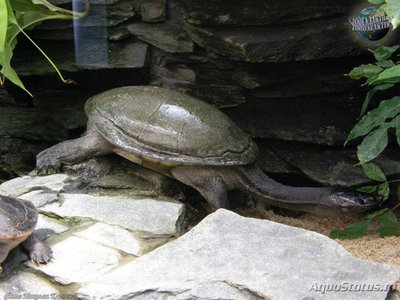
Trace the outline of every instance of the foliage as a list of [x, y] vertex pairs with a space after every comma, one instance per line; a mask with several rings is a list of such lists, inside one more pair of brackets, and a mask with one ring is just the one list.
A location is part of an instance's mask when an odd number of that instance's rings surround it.
[[[374, 185], [366, 186], [359, 189], [360, 192], [369, 193], [375, 193], [381, 196], [384, 202], [389, 196], [389, 182], [380, 168], [371, 161], [377, 157], [386, 147], [388, 143], [388, 131], [394, 130], [398, 144], [400, 145], [400, 96], [395, 97], [381, 101], [377, 107], [366, 113], [371, 100], [377, 92], [387, 90], [397, 86], [400, 82], [400, 61], [393, 58], [394, 54], [400, 50], [400, 44], [392, 47], [382, 47], [369, 51], [374, 55], [376, 62], [373, 64], [367, 64], [356, 67], [347, 75], [353, 79], [366, 79], [364, 84], [372, 88], [367, 94], [361, 109], [360, 116], [360, 120], [351, 131], [347, 139], [345, 144], [353, 140], [362, 139], [357, 149], [357, 156], [360, 163], [366, 176], [377, 183]], [[393, 212], [400, 204], [399, 202], [393, 209], [384, 208], [370, 214], [362, 221], [352, 224], [343, 230], [333, 230], [330, 235], [332, 238], [349, 239], [357, 238], [363, 236], [367, 231], [369, 226], [376, 220], [379, 224], [378, 230], [381, 236], [396, 236], [400, 235], [400, 227], [397, 219]], [[381, 6], [392, 19], [393, 28], [396, 28], [400, 22], [400, 1], [396, 0], [369, 0], [370, 3], [383, 5]]]
[[88, 12], [88, 3], [85, 2], [86, 8], [84, 12], [80, 13], [70, 11], [53, 5], [45, 0], [0, 0], [0, 63], [1, 69], [0, 84], [4, 84], [6, 78], [24, 90], [31, 95], [22, 82], [15, 71], [11, 66], [11, 60], [13, 55], [13, 51], [17, 43], [17, 36], [21, 32], [44, 56], [54, 68], [63, 82], [68, 83], [70, 82], [64, 79], [60, 72], [51, 60], [43, 51], [27, 34], [24, 30], [31, 29], [46, 20], [57, 19], [71, 19], [75, 17], [83, 17]]

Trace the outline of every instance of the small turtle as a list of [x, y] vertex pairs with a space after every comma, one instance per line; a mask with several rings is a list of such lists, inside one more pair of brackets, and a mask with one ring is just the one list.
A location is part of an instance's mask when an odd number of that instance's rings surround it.
[[35, 264], [46, 263], [52, 258], [52, 253], [51, 249], [42, 243], [33, 232], [38, 220], [38, 214], [36, 209], [33, 204], [29, 201], [19, 199], [6, 196], [0, 195], [0, 274], [3, 270], [1, 265], [11, 250], [20, 244], [28, 251], [31, 261], [35, 263]]
[[210, 105], [180, 92], [157, 87], [143, 86], [128, 86], [109, 90], [89, 98], [85, 106], [85, 111], [89, 119], [86, 133], [78, 139], [62, 142], [38, 154], [36, 167], [39, 174], [60, 168], [62, 164], [74, 164], [94, 156], [114, 152], [133, 162], [176, 179], [198, 190], [209, 203], [213, 209], [229, 207], [227, 196], [227, 190], [238, 189], [249, 193], [267, 204], [294, 210], [324, 215], [336, 215], [344, 213], [365, 211], [377, 205], [379, 201], [373, 196], [344, 191], [337, 191], [331, 188], [292, 187], [283, 185], [271, 179], [260, 170], [256, 163], [257, 147], [253, 140], [239, 128], [222, 112]]

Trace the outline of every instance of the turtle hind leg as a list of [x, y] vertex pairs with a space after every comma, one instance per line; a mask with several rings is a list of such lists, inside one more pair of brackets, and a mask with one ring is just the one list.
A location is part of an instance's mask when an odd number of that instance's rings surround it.
[[44, 150], [37, 155], [36, 170], [39, 174], [43, 173], [47, 174], [53, 171], [58, 171], [63, 164], [74, 164], [95, 156], [110, 153], [112, 152], [112, 147], [93, 126], [89, 120], [86, 133], [80, 138], [65, 141]]
[[227, 189], [224, 181], [220, 174], [214, 171], [210, 168], [205, 168], [193, 166], [183, 166], [181, 167], [177, 167], [171, 170], [173, 177], [183, 183], [196, 189], [207, 201], [213, 210], [221, 208], [229, 208], [229, 203], [227, 199]]
[[41, 241], [39, 240], [35, 234], [32, 234], [21, 244], [24, 249], [28, 251], [30, 260], [37, 265], [42, 264], [49, 262], [52, 257], [52, 250], [48, 247]]

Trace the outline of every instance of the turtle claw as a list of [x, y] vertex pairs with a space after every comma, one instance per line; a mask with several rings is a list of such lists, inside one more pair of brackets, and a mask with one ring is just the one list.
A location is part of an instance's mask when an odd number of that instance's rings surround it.
[[38, 175], [49, 175], [58, 173], [62, 170], [61, 169], [62, 164], [60, 160], [55, 157], [55, 155], [54, 151], [50, 151], [53, 149], [49, 148], [39, 153], [37, 156], [36, 168], [34, 172]]
[[30, 257], [30, 261], [37, 266], [40, 266], [40, 264], [47, 264], [53, 257], [52, 250], [48, 247], [43, 244], [38, 244], [35, 248], [29, 255]]

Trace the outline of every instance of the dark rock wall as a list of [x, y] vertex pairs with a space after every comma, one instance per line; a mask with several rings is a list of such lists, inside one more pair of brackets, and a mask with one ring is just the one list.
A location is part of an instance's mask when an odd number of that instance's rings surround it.
[[[349, 170], [356, 161], [354, 155], [344, 154], [341, 147], [349, 131], [355, 123], [365, 91], [360, 89], [360, 84], [343, 76], [355, 66], [371, 59], [364, 46], [359, 43], [351, 31], [347, 21], [356, 7], [365, 1], [333, 0], [230, 1], [220, 0], [107, 0], [91, 2], [91, 15], [80, 23], [79, 32], [87, 37], [77, 45], [80, 66], [75, 63], [73, 22], [56, 21], [44, 23], [30, 34], [61, 69], [65, 77], [75, 80], [78, 84], [66, 86], [59, 82], [52, 68], [28, 42], [21, 39], [17, 47], [13, 64], [35, 96], [32, 100], [22, 92], [9, 85], [0, 95], [0, 178], [26, 172], [33, 167], [35, 154], [43, 148], [65, 139], [78, 136], [84, 130], [85, 116], [82, 109], [87, 96], [117, 86], [150, 84], [177, 89], [211, 103], [222, 109], [261, 144], [261, 163], [267, 171], [278, 173], [302, 173], [313, 180], [326, 184], [351, 185], [363, 182], [361, 171], [357, 170], [345, 178], [318, 175], [319, 163], [313, 168], [313, 160], [320, 160], [333, 151], [337, 158], [330, 160], [331, 172], [336, 172], [339, 165]], [[308, 167], [303, 167], [306, 162], [297, 163], [295, 158], [309, 160]], [[68, 6], [68, 1], [58, 0], [56, 4]], [[389, 170], [394, 175], [400, 167], [395, 162], [396, 167]], [[101, 20], [100, 15], [106, 15], [108, 20]], [[291, 143], [282, 148], [282, 141]]]

